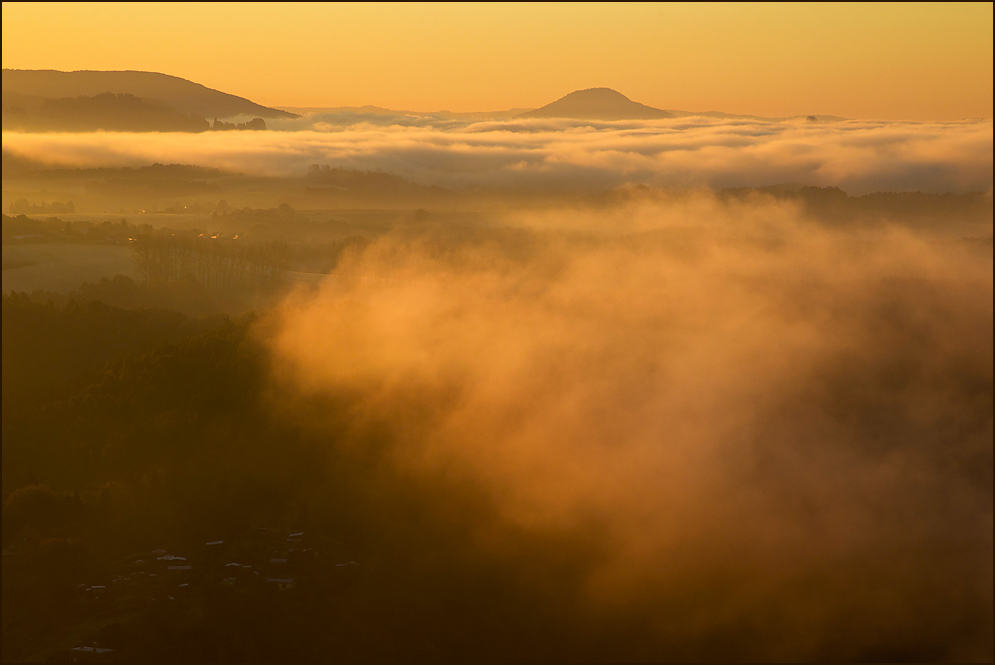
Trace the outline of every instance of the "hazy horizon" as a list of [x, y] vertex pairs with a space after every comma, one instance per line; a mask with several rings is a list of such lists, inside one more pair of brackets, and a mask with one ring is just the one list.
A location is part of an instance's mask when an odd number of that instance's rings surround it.
[[[991, 3], [879, 5], [582, 5], [570, 8], [554, 5], [304, 5], [288, 14], [281, 6], [252, 3], [232, 12], [229, 5], [96, 5], [3, 3], [3, 67], [29, 69], [164, 71], [271, 106], [322, 107], [373, 105], [404, 110], [465, 112], [538, 107], [577, 89], [607, 86], [652, 107], [775, 117], [822, 114], [862, 119], [945, 120], [992, 116], [992, 12]], [[174, 48], [172, 35], [181, 35], [197, 49]]]

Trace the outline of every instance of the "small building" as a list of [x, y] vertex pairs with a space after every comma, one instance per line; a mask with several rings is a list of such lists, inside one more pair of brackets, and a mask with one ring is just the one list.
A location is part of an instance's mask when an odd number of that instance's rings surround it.
[[281, 590], [289, 590], [295, 588], [295, 583], [293, 578], [267, 578], [267, 582], [276, 584], [277, 588]]

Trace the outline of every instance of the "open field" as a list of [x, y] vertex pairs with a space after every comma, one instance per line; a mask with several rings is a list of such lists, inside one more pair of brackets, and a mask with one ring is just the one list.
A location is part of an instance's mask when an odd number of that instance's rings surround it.
[[46, 243], [32, 244], [3, 245], [2, 252], [3, 259], [2, 286], [4, 293], [40, 290], [64, 293], [74, 290], [84, 281], [94, 282], [102, 278], [122, 274], [137, 280], [139, 275], [130, 247], [116, 245], [65, 244]]

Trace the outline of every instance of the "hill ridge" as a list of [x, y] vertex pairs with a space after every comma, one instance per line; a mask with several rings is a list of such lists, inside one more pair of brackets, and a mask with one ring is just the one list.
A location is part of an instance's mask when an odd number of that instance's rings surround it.
[[283, 110], [266, 107], [239, 96], [217, 90], [184, 78], [165, 73], [136, 70], [76, 70], [67, 72], [53, 69], [4, 69], [2, 71], [2, 87], [5, 98], [10, 93], [21, 100], [31, 98], [38, 100], [97, 95], [104, 93], [128, 94], [144, 99], [162, 102], [183, 113], [192, 113], [209, 118], [227, 118], [239, 115], [249, 115], [266, 118], [294, 118], [298, 115]]

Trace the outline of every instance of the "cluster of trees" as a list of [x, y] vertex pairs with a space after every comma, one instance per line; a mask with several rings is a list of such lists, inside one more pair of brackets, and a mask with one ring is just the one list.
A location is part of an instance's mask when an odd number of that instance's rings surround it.
[[31, 204], [26, 198], [22, 198], [10, 203], [9, 208], [11, 215], [37, 214], [70, 214], [75, 212], [75, 207], [73, 201], [68, 201], [64, 203], [55, 201], [49, 203], [44, 201], [40, 204]]
[[136, 238], [133, 244], [136, 262], [144, 281], [149, 284], [159, 284], [180, 280], [189, 275], [205, 286], [225, 289], [263, 286], [278, 282], [288, 263], [288, 254], [283, 242], [255, 243], [240, 242], [235, 238], [207, 237], [203, 235], [188, 237], [156, 232]]
[[216, 117], [211, 126], [211, 130], [220, 131], [243, 130], [251, 130], [260, 131], [266, 129], [265, 121], [261, 118], [255, 118], [249, 121], [242, 123], [230, 123], [218, 120]]

